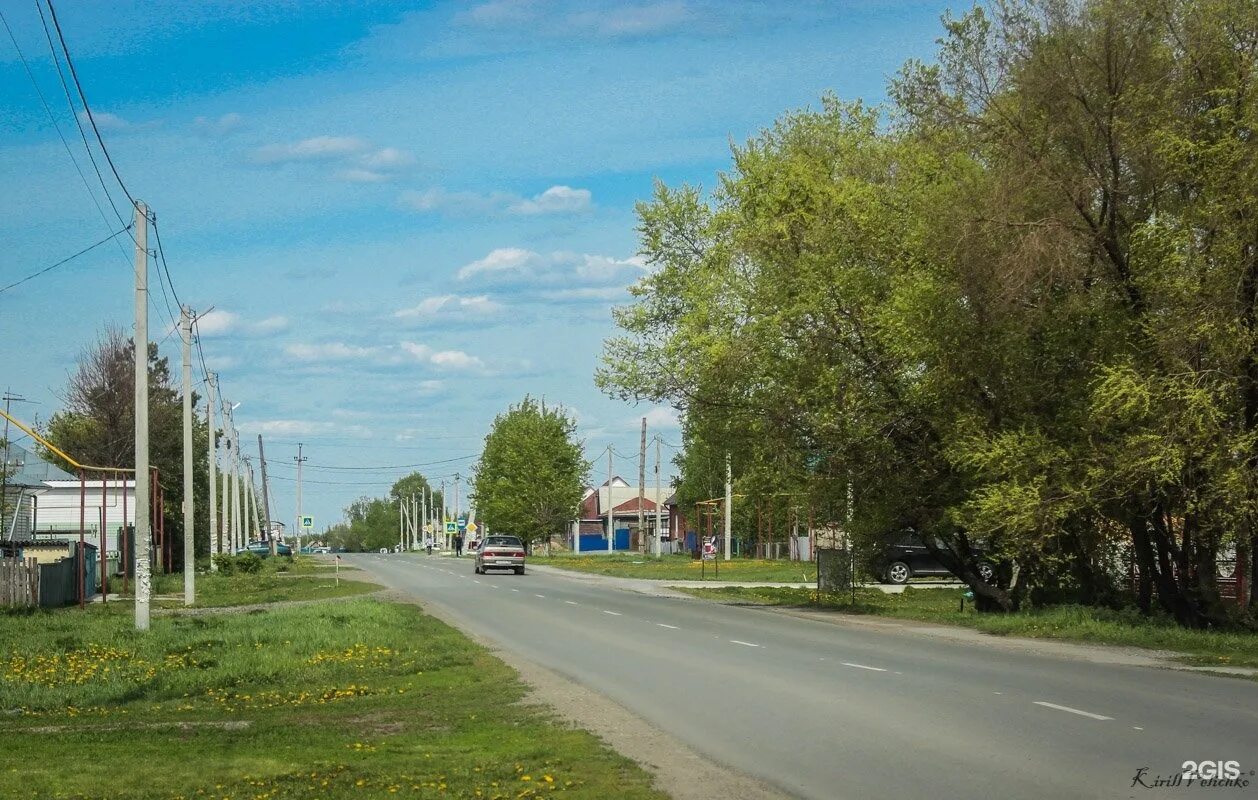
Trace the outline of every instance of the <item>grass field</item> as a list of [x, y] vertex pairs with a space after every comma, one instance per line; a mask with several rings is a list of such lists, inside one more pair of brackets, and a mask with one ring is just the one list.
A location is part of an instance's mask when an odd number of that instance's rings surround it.
[[1073, 605], [1052, 607], [1011, 614], [977, 613], [969, 603], [961, 611], [962, 588], [906, 589], [902, 594], [887, 594], [873, 589], [858, 589], [854, 605], [848, 594], [819, 594], [811, 590], [763, 587], [686, 588], [680, 590], [702, 598], [731, 602], [815, 608], [963, 626], [998, 635], [1021, 636], [1175, 651], [1186, 654], [1189, 662], [1204, 665], [1258, 667], [1258, 634], [1185, 630], [1167, 618], [1145, 618], [1134, 610], [1115, 610]]
[[616, 577], [673, 580], [700, 580], [702, 575], [706, 580], [785, 582], [811, 582], [816, 580], [816, 569], [814, 563], [741, 558], [719, 563], [719, 575], [713, 561], [705, 564], [686, 555], [668, 555], [657, 559], [648, 555], [617, 553], [593, 555], [558, 555], [548, 558], [537, 555], [528, 556], [531, 563]]
[[[382, 587], [372, 583], [342, 578], [338, 581], [330, 567], [311, 560], [299, 558], [291, 562], [286, 559], [266, 559], [259, 573], [226, 575], [217, 572], [197, 574], [195, 587], [196, 607], [221, 607], [293, 600], [326, 599], [356, 595], [377, 590]], [[154, 591], [156, 607], [171, 608], [183, 606], [183, 574], [154, 575]], [[341, 570], [346, 576], [362, 577], [357, 571]]]
[[340, 602], [191, 617], [155, 617], [149, 634], [135, 633], [127, 605], [0, 615], [0, 735], [5, 753], [0, 770], [0, 798], [217, 798], [224, 799], [407, 797], [508, 798], [555, 796], [578, 798], [657, 798], [645, 773], [588, 734], [553, 721], [545, 711], [521, 704], [525, 690], [515, 673], [458, 632], [410, 606], [365, 598]]

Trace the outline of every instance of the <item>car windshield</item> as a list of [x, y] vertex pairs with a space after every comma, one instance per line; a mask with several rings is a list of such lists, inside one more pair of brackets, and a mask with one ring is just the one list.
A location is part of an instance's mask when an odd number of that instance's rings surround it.
[[506, 546], [523, 547], [522, 542], [518, 537], [510, 536], [492, 536], [487, 538], [484, 542], [485, 546]]

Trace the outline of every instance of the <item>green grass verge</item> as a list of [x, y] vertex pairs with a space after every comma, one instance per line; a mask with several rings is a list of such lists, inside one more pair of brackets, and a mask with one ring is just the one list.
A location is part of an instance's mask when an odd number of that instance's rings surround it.
[[1187, 662], [1204, 665], [1258, 667], [1258, 634], [1188, 630], [1163, 617], [1145, 618], [1134, 609], [1119, 610], [1073, 605], [1057, 606], [1009, 614], [977, 613], [969, 602], [961, 611], [962, 588], [907, 589], [901, 594], [888, 594], [872, 589], [858, 589], [854, 604], [848, 594], [819, 594], [813, 590], [761, 587], [680, 588], [693, 596], [729, 602], [828, 609], [847, 613], [873, 615], [962, 626], [997, 635], [1034, 637], [1174, 651], [1185, 654]]
[[0, 615], [0, 736], [6, 753], [0, 769], [0, 798], [254, 798], [443, 797], [504, 799], [556, 795], [577, 798], [660, 798], [643, 771], [587, 733], [556, 722], [546, 711], [520, 703], [526, 690], [514, 672], [458, 632], [411, 606], [363, 598], [344, 602], [191, 617], [154, 617], [151, 632], [138, 634], [124, 605]]
[[739, 558], [719, 563], [719, 573], [714, 561], [705, 563], [685, 555], [669, 555], [656, 559], [652, 556], [618, 553], [594, 555], [556, 555], [549, 558], [537, 555], [529, 555], [530, 563], [616, 577], [671, 580], [701, 580], [741, 581], [790, 582], [811, 582], [816, 580], [815, 563]]
[[[356, 595], [381, 589], [377, 584], [343, 578], [337, 581], [336, 576], [322, 570], [320, 565], [303, 558], [291, 563], [287, 559], [266, 559], [259, 573], [226, 575], [216, 572], [198, 573], [195, 586], [196, 607], [221, 607], [285, 601], [327, 599]], [[165, 608], [183, 607], [183, 575], [178, 573], [153, 576], [153, 588], [156, 606]], [[362, 573], [343, 571], [359, 577]]]

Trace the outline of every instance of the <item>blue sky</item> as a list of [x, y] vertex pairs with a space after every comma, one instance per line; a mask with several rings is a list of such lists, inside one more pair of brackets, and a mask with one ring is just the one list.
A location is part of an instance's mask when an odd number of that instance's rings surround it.
[[[467, 473], [495, 414], [528, 393], [572, 408], [592, 459], [613, 443], [617, 472], [635, 482], [639, 419], [676, 444], [676, 418], [670, 409], [628, 405], [602, 396], [591, 380], [604, 337], [614, 332], [609, 311], [647, 267], [637, 255], [634, 203], [650, 196], [653, 180], [710, 186], [729, 162], [729, 142], [748, 138], [788, 110], [816, 104], [823, 92], [880, 103], [887, 79], [909, 58], [930, 59], [945, 3], [880, 1], [751, 3], [666, 0], [623, 2], [516, 0], [456, 3], [294, 2], [62, 2], [57, 13], [103, 135], [130, 190], [154, 209], [179, 298], [199, 311], [215, 309], [202, 323], [202, 343], [248, 444], [261, 432], [267, 441], [276, 518], [294, 515], [293, 456], [300, 440], [309, 458], [304, 506], [321, 528], [358, 494], [381, 495], [406, 469], [324, 469], [416, 464], [436, 481]], [[33, 1], [2, 10], [91, 188], [85, 187], [6, 34], [0, 31], [0, 284], [7, 284], [95, 242], [116, 228], [72, 122]], [[23, 416], [50, 416], [80, 350], [104, 327], [132, 325], [131, 267], [125, 247], [107, 245], [0, 297], [0, 383], [38, 403], [17, 408]], [[155, 290], [150, 313], [154, 340], [167, 335], [166, 306]], [[178, 338], [168, 337], [161, 350], [178, 362]]]

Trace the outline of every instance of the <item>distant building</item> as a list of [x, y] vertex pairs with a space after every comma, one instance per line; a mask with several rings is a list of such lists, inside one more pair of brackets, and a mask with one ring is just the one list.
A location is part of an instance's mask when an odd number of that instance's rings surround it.
[[609, 480], [598, 487], [586, 487], [580, 507], [580, 517], [573, 521], [569, 534], [570, 546], [583, 551], [607, 551], [607, 512], [611, 509], [614, 534], [613, 549], [625, 551], [644, 550], [653, 552], [658, 509], [664, 517], [664, 526], [661, 532], [663, 542], [670, 542], [669, 511], [661, 505], [672, 492], [665, 486], [657, 493], [654, 487], [647, 487], [642, 495], [643, 528], [638, 530], [640, 490], [617, 475]]

